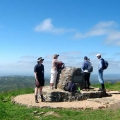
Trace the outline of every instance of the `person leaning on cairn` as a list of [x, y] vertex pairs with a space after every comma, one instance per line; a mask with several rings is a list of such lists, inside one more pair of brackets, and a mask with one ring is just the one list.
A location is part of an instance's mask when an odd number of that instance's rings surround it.
[[52, 65], [51, 72], [50, 85], [51, 89], [52, 89], [56, 86], [54, 86], [56, 82], [58, 71], [58, 69], [57, 68], [59, 63], [61, 63], [61, 61], [58, 61], [58, 56], [60, 55], [56, 54], [53, 56]]

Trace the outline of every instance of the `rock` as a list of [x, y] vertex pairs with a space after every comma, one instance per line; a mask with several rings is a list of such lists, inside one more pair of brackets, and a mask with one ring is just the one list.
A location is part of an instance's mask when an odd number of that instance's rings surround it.
[[85, 100], [89, 98], [98, 98], [105, 97], [106, 95], [106, 91], [99, 91], [93, 88], [89, 91], [82, 91], [81, 89], [80, 93], [79, 91], [74, 92], [70, 92], [66, 91], [63, 89], [66, 83], [67, 82], [71, 81], [73, 82], [82, 89], [83, 89], [85, 84], [84, 83], [83, 74], [80, 68], [70, 67], [65, 67], [61, 72], [59, 75], [58, 79], [57, 80], [57, 89], [52, 89], [48, 86], [45, 91], [45, 89], [44, 88], [44, 93], [45, 101], [48, 102], [68, 102], [66, 101], [70, 102], [75, 101]]
[[48, 116], [52, 116], [50, 115], [57, 117], [61, 117], [59, 114], [53, 111], [50, 111], [46, 113], [45, 112], [44, 117]]
[[75, 101], [86, 100], [90, 98], [99, 98], [104, 97], [104, 91], [99, 91], [96, 89], [92, 89], [89, 91], [82, 91], [81, 89], [81, 92], [71, 92], [65, 91], [61, 89], [57, 88], [59, 89], [52, 89], [48, 86], [44, 87], [43, 91], [46, 103], [47, 102], [70, 102]]
[[34, 114], [37, 114], [39, 112], [37, 111], [33, 111]]
[[71, 81], [76, 82], [74, 83], [79, 83], [81, 89], [85, 88], [84, 87], [84, 83], [83, 74], [80, 68], [70, 67], [66, 67], [61, 71], [61, 75], [60, 73], [59, 78], [57, 82], [58, 83], [57, 86], [58, 88], [63, 89], [65, 85], [66, 82]]

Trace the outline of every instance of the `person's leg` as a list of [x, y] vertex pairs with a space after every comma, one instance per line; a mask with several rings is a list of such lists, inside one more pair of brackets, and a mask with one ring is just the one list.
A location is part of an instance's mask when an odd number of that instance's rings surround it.
[[40, 86], [40, 92], [41, 98], [41, 102], [44, 102], [45, 100], [43, 96], [43, 90], [42, 92], [43, 86]]
[[59, 73], [58, 71], [55, 83], [55, 89], [57, 89], [57, 85], [59, 80], [60, 75], [60, 71]]
[[40, 95], [44, 93], [42, 91], [43, 87], [44, 86], [40, 86], [39, 91], [40, 89]]
[[36, 87], [35, 90], [35, 102], [38, 103], [39, 103], [38, 100], [38, 87]]
[[88, 73], [89, 75], [89, 87], [91, 85], [90, 78], [90, 73]]
[[50, 82], [50, 87], [52, 87], [52, 84], [53, 74], [51, 69], [51, 73]]
[[103, 76], [103, 71], [99, 71], [101, 72], [98, 71], [98, 78], [100, 83], [101, 83], [101, 87], [103, 88], [100, 89], [104, 90], [105, 89]]
[[54, 85], [55, 85], [57, 81], [56, 81], [58, 73], [57, 70], [56, 70], [54, 74]]
[[102, 88], [102, 90], [105, 90], [105, 88], [104, 84], [101, 84]]
[[51, 89], [53, 86], [54, 76], [54, 72], [55, 71], [51, 70], [51, 74], [50, 85]]
[[57, 71], [56, 70], [52, 70], [51, 73], [51, 74], [50, 87], [53, 88], [55, 82], [57, 77]]
[[103, 70], [101, 74], [102, 81], [101, 86], [102, 84], [102, 90], [105, 90], [104, 82], [103, 75]]
[[35, 95], [38, 95], [38, 89], [39, 88], [35, 87]]
[[35, 94], [34, 92], [35, 96], [35, 102], [38, 103], [39, 103], [38, 100], [38, 96], [40, 85], [41, 84], [38, 85], [35, 79], [35, 87], [36, 85], [35, 90]]
[[103, 75], [103, 71], [101, 71], [99, 72], [98, 70], [98, 79], [101, 84], [104, 84]]
[[87, 84], [86, 77], [86, 72], [83, 73], [84, 83], [84, 91], [87, 87], [86, 82]]
[[89, 81], [89, 77], [90, 77], [89, 73], [86, 73], [86, 78], [87, 86], [87, 90], [89, 90], [89, 85], [90, 87]]

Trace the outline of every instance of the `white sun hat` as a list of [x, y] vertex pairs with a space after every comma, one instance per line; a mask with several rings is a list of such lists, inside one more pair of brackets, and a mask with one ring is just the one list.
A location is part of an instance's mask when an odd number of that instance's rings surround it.
[[98, 53], [99, 54], [96, 54], [97, 57], [102, 55]]

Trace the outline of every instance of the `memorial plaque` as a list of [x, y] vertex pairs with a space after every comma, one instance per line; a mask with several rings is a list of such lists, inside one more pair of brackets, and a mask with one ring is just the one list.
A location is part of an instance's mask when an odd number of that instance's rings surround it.
[[78, 76], [74, 76], [73, 78], [73, 82], [78, 83], [82, 83], [84, 81], [83, 74], [82, 74]]

